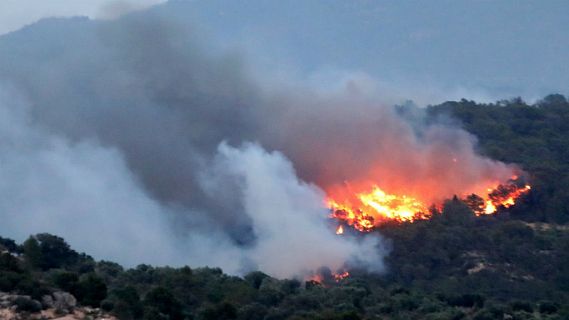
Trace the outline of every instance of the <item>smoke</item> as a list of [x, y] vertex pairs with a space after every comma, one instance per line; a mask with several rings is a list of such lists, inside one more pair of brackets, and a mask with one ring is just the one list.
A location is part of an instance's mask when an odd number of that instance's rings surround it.
[[[328, 212], [323, 201], [324, 195], [318, 187], [301, 181], [296, 177], [291, 163], [279, 152], [268, 153], [256, 144], [246, 144], [239, 148], [233, 148], [222, 142], [210, 171], [204, 174], [203, 181], [206, 190], [214, 197], [223, 197], [225, 192], [237, 193], [237, 197], [242, 199], [243, 209], [251, 219], [251, 230], [257, 237], [256, 244], [245, 250], [247, 260], [260, 270], [267, 270], [277, 276], [292, 276], [291, 271], [302, 268], [306, 271], [315, 270], [322, 266], [328, 266], [334, 270], [341, 268], [343, 263], [352, 259], [363, 263], [367, 267], [381, 270], [380, 258], [383, 253], [377, 238], [368, 238], [360, 241], [338, 237], [332, 234], [326, 220]], [[232, 188], [227, 188], [228, 183]]]
[[234, 242], [228, 235], [216, 229], [220, 217], [211, 216], [205, 221], [193, 221], [199, 228], [184, 229], [173, 237], [169, 220], [190, 222], [194, 215], [182, 219], [176, 215], [188, 214], [152, 198], [129, 169], [119, 150], [102, 146], [95, 141], [87, 139], [75, 143], [64, 137], [51, 134], [31, 124], [27, 102], [18, 100], [14, 93], [1, 92], [0, 97], [0, 163], [0, 185], [2, 221], [2, 234], [22, 239], [28, 234], [48, 231], [63, 236], [78, 249], [85, 250], [94, 255], [132, 265], [143, 263], [183, 265], [188, 264], [222, 266], [226, 272], [237, 274], [252, 270], [259, 269], [278, 277], [295, 277], [325, 265], [337, 269], [350, 260], [354, 260], [372, 269], [381, 270], [381, 257], [383, 250], [377, 238], [359, 240], [338, 238], [332, 233], [326, 221], [328, 210], [324, 207], [322, 190], [298, 179], [290, 162], [279, 152], [268, 153], [256, 144], [248, 143], [237, 149], [221, 142], [208, 168], [199, 172], [198, 180], [206, 196], [227, 206], [226, 212], [242, 210], [248, 214], [251, 233], [256, 235], [256, 245], [244, 246]]
[[[382, 270], [381, 257], [387, 253], [375, 234], [359, 240], [335, 236], [325, 220], [328, 213], [324, 205], [324, 191], [348, 180], [375, 179], [395, 191], [405, 185], [408, 192], [425, 194], [429, 199], [473, 189], [483, 180], [508, 178], [513, 168], [481, 157], [474, 152], [475, 139], [461, 129], [441, 124], [429, 125], [407, 119], [387, 106], [390, 101], [371, 79], [358, 76], [335, 86], [315, 88], [302, 82], [293, 83], [250, 74], [247, 60], [234, 53], [220, 53], [209, 48], [203, 35], [154, 11], [134, 13], [115, 20], [48, 20], [0, 39], [0, 80], [7, 85], [0, 106], [2, 114], [0, 183], [2, 234], [21, 239], [34, 232], [51, 232], [63, 236], [76, 248], [129, 265], [140, 263], [219, 266], [232, 274], [258, 269], [278, 277], [291, 277], [324, 265], [335, 269], [352, 260], [374, 270]], [[59, 41], [62, 32], [67, 40]]]
[[270, 102], [266, 118], [275, 117], [269, 133], [262, 135], [267, 144], [281, 150], [296, 164], [301, 177], [314, 182], [328, 191], [345, 188], [347, 181], [353, 191], [371, 191], [357, 189], [362, 185], [377, 184], [390, 193], [410, 195], [427, 203], [438, 203], [449, 197], [473, 193], [484, 194], [488, 187], [508, 180], [518, 170], [514, 165], [509, 165], [483, 157], [476, 153], [476, 138], [459, 127], [443, 119], [428, 124], [420, 109], [387, 107], [383, 102], [383, 93], [376, 83], [366, 78], [356, 77], [347, 81], [344, 87], [322, 93], [295, 88], [286, 90]]
[[0, 96], [0, 119], [1, 123], [0, 158], [2, 165], [0, 172], [0, 193], [1, 231], [4, 235], [13, 236], [21, 240], [31, 233], [50, 232], [68, 237], [69, 241], [77, 247], [89, 251], [96, 256], [119, 260], [125, 263], [133, 264], [138, 262], [135, 257], [144, 257], [149, 262], [159, 262], [174, 257], [173, 247], [164, 236], [169, 230], [164, 217], [166, 209], [154, 201], [141, 189], [137, 180], [129, 171], [120, 153], [110, 148], [102, 148], [97, 142], [86, 140], [73, 144], [67, 139], [50, 134], [32, 125], [27, 113], [26, 102], [14, 100], [14, 94], [2, 92]]
[[145, 9], [145, 8], [162, 2], [165, 0], [140, 0], [136, 2], [121, 0], [114, 0], [108, 1], [108, 0], [93, 7], [100, 8], [98, 14], [92, 15], [100, 19], [115, 19], [126, 14], [131, 12]]

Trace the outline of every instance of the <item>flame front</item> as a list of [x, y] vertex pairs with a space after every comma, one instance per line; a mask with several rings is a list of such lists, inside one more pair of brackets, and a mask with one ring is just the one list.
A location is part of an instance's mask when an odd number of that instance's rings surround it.
[[310, 282], [316, 283], [322, 285], [327, 286], [334, 282], [338, 283], [350, 277], [350, 273], [345, 270], [338, 270], [340, 271], [329, 273], [323, 273], [317, 272], [305, 278], [305, 281]]
[[[411, 221], [427, 218], [427, 208], [422, 202], [412, 197], [404, 195], [400, 196], [386, 193], [376, 185], [373, 185], [371, 192], [356, 194], [354, 200], [350, 201], [337, 201], [333, 199], [328, 199], [328, 205], [332, 210], [332, 217], [342, 221], [362, 232], [370, 231], [379, 223], [391, 220], [400, 221]], [[344, 233], [342, 228], [340, 233], [338, 228], [337, 234]]]
[[337, 273], [333, 274], [334, 280], [337, 282], [339, 282], [349, 277], [349, 275], [350, 275], [348, 271], [343, 271], [345, 272]]
[[485, 201], [487, 205], [484, 213], [489, 214], [496, 212], [498, 206], [502, 206], [508, 208], [514, 205], [516, 200], [521, 196], [531, 190], [531, 185], [525, 185], [522, 189], [512, 184], [509, 185], [501, 185], [496, 188], [489, 193], [489, 199]]
[[[408, 195], [398, 195], [388, 193], [375, 184], [371, 184], [367, 191], [361, 192], [352, 192], [349, 186], [329, 196], [327, 200], [327, 205], [332, 210], [331, 217], [337, 220], [341, 223], [336, 230], [336, 234], [343, 234], [344, 230], [342, 224], [346, 224], [361, 232], [369, 232], [377, 226], [389, 221], [404, 222], [412, 222], [420, 220], [428, 219], [433, 215], [426, 202], [419, 200], [419, 198]], [[473, 194], [469, 196], [463, 196], [464, 201], [472, 208], [476, 215], [493, 214], [501, 207], [509, 208], [514, 205], [517, 199], [531, 189], [530, 185], [520, 183], [516, 175], [506, 184], [499, 184], [491, 188], [487, 188], [487, 194], [483, 197]], [[440, 208], [441, 203], [431, 203], [430, 205]], [[447, 198], [453, 197], [450, 194]]]

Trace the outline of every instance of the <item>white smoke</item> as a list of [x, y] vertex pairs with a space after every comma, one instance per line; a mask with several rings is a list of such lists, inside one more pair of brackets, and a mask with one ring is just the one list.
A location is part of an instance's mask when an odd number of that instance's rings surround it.
[[102, 147], [95, 141], [84, 141], [72, 143], [64, 138], [49, 134], [34, 125], [27, 113], [26, 104], [3, 92], [0, 96], [0, 207], [0, 234], [21, 240], [33, 233], [50, 232], [64, 237], [75, 247], [101, 258], [116, 260], [129, 265], [142, 262], [164, 263], [175, 256], [172, 245], [164, 235], [168, 233], [164, 209], [144, 193], [136, 179], [128, 169], [119, 151]]
[[219, 147], [213, 170], [206, 178], [204, 183], [208, 184], [208, 191], [217, 192], [217, 186], [233, 181], [238, 187], [232, 192], [240, 192], [245, 210], [252, 220], [253, 231], [258, 237], [256, 245], [245, 252], [246, 258], [260, 269], [278, 277], [291, 277], [298, 274], [299, 268], [303, 268], [307, 271], [316, 269], [322, 266], [327, 266], [334, 270], [342, 267], [344, 263], [352, 259], [366, 262], [366, 266], [381, 269], [381, 256], [385, 251], [380, 247], [376, 237], [366, 239], [366, 242], [360, 243], [355, 240], [342, 238], [332, 233], [326, 222], [328, 211], [325, 206], [323, 192], [314, 185], [305, 183], [297, 178], [291, 163], [279, 152], [268, 153], [256, 144], [246, 144], [239, 148], [233, 148], [224, 143]]
[[[240, 148], [234, 148], [224, 143], [220, 145], [213, 163], [207, 166], [200, 178], [205, 190], [213, 197], [224, 197], [220, 192], [233, 192], [251, 220], [257, 239], [254, 245], [245, 247], [232, 243], [228, 237], [214, 228], [193, 231], [181, 235], [173, 232], [169, 220], [179, 212], [152, 199], [129, 169], [119, 150], [101, 146], [95, 139], [72, 142], [63, 137], [48, 133], [32, 121], [25, 102], [17, 99], [14, 94], [3, 92], [0, 97], [0, 234], [22, 241], [28, 234], [48, 232], [64, 237], [75, 249], [86, 251], [99, 259], [107, 259], [131, 266], [142, 263], [202, 266], [206, 265], [219, 267], [234, 275], [257, 269], [278, 277], [294, 277], [323, 266], [338, 268], [353, 258], [367, 262], [376, 269], [381, 267], [381, 253], [376, 237], [362, 244], [336, 236], [326, 223], [327, 210], [324, 206], [322, 190], [298, 179], [290, 162], [279, 152], [268, 153], [257, 144], [245, 144]], [[235, 187], [231, 189], [223, 188], [228, 184]]]

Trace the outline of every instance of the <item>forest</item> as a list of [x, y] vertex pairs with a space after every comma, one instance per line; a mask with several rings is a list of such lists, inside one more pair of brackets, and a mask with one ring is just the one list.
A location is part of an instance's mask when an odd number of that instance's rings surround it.
[[519, 98], [489, 103], [479, 103], [467, 100], [446, 102], [423, 109], [407, 105], [397, 107], [402, 116], [413, 117], [420, 111], [426, 122], [446, 121], [462, 127], [478, 139], [478, 152], [493, 159], [516, 164], [527, 173], [533, 189], [512, 207], [503, 208], [493, 215], [478, 216], [458, 198], [448, 199], [440, 212], [428, 220], [406, 223], [392, 222], [376, 229], [389, 243], [390, 252], [386, 259], [386, 271], [379, 274], [353, 269], [348, 278], [337, 280], [326, 267], [320, 270], [322, 281], [305, 281], [301, 279], [275, 279], [258, 270], [241, 277], [228, 275], [216, 267], [193, 268], [188, 266], [177, 268], [142, 265], [128, 269], [109, 261], [97, 261], [87, 254], [75, 252], [61, 237], [45, 233], [33, 235], [21, 244], [7, 238], [0, 238], [0, 291], [30, 296], [34, 300], [22, 300], [15, 305], [23, 314], [37, 312], [46, 306], [29, 301], [41, 301], [46, 294], [62, 291], [72, 294], [80, 305], [101, 309], [121, 319], [257, 319], [261, 320], [296, 319], [348, 320], [365, 319], [569, 319], [569, 179], [569, 103], [564, 95], [552, 94], [530, 105]]

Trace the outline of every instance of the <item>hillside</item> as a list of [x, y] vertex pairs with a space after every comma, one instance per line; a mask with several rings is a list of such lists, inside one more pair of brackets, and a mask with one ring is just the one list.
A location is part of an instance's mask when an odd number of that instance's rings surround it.
[[[386, 260], [387, 270], [379, 275], [352, 268], [349, 278], [335, 281], [329, 269], [320, 270], [321, 280], [317, 282], [304, 279], [273, 279], [260, 270], [241, 277], [227, 275], [219, 268], [176, 268], [141, 265], [128, 270], [113, 262], [99, 261], [71, 249], [62, 238], [40, 233], [19, 244], [4, 238], [0, 239], [0, 291], [30, 296], [31, 300], [13, 304], [21, 315], [47, 307], [44, 296], [63, 291], [73, 295], [80, 306], [98, 308], [121, 319], [423, 319], [569, 319], [569, 227], [565, 224], [569, 219], [569, 173], [567, 166], [569, 143], [569, 103], [562, 95], [550, 95], [534, 105], [529, 105], [519, 99], [488, 104], [478, 104], [472, 101], [449, 102], [426, 109], [430, 119], [445, 117], [449, 121], [459, 121], [461, 125], [479, 138], [480, 152], [500, 160], [517, 163], [529, 174], [533, 190], [510, 209], [502, 208], [498, 214], [478, 217], [462, 202], [456, 198], [447, 201], [439, 214], [428, 220], [411, 223], [393, 223], [384, 225], [377, 230], [390, 244], [391, 250]], [[413, 107], [399, 107], [400, 114], [409, 117], [422, 111]]]
[[[569, 319], [569, 117], [567, 57], [569, 46], [567, 31], [569, 2], [560, 0], [543, 3], [515, 0], [498, 3], [443, 0], [419, 6], [399, 1], [361, 1], [171, 0], [146, 8], [118, 3], [102, 8], [101, 15], [73, 16], [44, 1], [32, 0], [0, 8], [0, 15], [31, 23], [34, 12], [42, 19], [0, 36], [0, 320], [47, 319], [293, 320], [520, 319]], [[99, 1], [72, 2], [82, 7]]]

